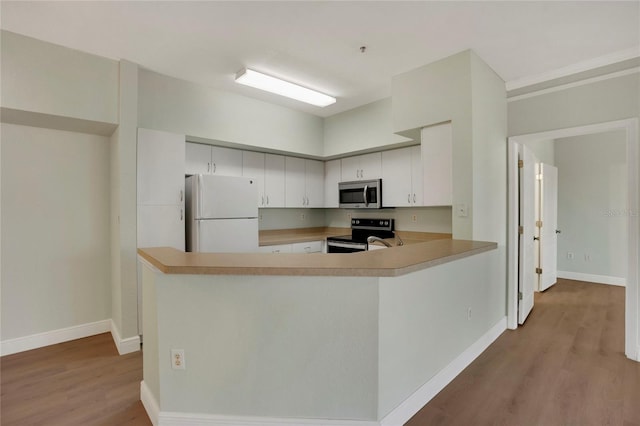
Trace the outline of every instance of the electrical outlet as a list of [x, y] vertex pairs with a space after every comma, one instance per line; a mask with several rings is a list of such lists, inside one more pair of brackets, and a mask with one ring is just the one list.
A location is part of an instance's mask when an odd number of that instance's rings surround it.
[[183, 349], [172, 349], [171, 352], [171, 363], [172, 369], [178, 370], [182, 370], [186, 369], [186, 365], [185, 354]]
[[347, 212], [346, 215], [347, 219], [349, 222], [350, 224], [352, 217], [352, 216], [350, 212]]
[[411, 216], [411, 219], [413, 223], [416, 223], [417, 221], [417, 214], [416, 216], [415, 214]]
[[469, 307], [467, 309], [467, 319], [470, 320], [471, 320], [472, 316], [472, 309], [473, 308]]
[[591, 262], [592, 258], [590, 254], [585, 254], [585, 261], [590, 262]]
[[468, 208], [466, 204], [457, 204], [456, 209], [458, 218], [459, 217], [467, 217], [468, 215]]
[[306, 217], [306, 215], [303, 211], [303, 213], [301, 213], [300, 217], [302, 221], [304, 221]]
[[573, 260], [574, 258], [574, 253], [572, 252], [567, 252], [567, 259], [569, 260]]
[[259, 221], [262, 221], [263, 220], [263, 216], [261, 213], [259, 216]]

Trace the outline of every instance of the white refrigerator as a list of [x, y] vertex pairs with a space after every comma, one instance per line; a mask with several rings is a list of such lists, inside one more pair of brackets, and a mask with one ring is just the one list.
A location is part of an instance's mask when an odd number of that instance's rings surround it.
[[227, 176], [205, 175], [200, 174], [191, 176], [186, 179], [186, 245], [187, 251], [198, 252], [221, 252], [225, 253], [254, 252], [258, 251], [258, 227], [257, 184], [253, 178]]

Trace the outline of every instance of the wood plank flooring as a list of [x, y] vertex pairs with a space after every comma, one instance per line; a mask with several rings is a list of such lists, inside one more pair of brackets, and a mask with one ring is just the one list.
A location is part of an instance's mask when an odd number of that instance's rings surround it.
[[521, 426], [602, 425], [640, 426], [640, 364], [626, 358], [624, 354], [624, 288], [560, 279], [557, 284], [543, 293], [537, 293], [534, 308], [524, 326], [513, 331], [507, 330], [480, 356], [409, 421], [405, 426], [458, 425], [498, 425]]
[[[624, 357], [624, 288], [559, 279], [558, 284], [536, 296], [535, 307], [525, 325], [514, 331], [507, 331], [405, 425], [412, 426], [449, 425], [568, 426], [597, 425], [640, 426], [640, 364]], [[1, 380], [0, 423], [4, 426], [59, 425], [150, 426], [150, 422], [139, 399], [139, 384], [142, 378], [142, 352], [119, 356], [109, 334], [95, 336], [1, 358]]]
[[5, 426], [29, 426], [33, 425], [60, 426], [88, 425], [121, 426], [151, 426], [150, 422], [140, 400], [140, 382], [142, 378], [142, 351], [120, 356], [109, 332], [95, 336], [2, 357], [0, 361], [0, 384], [1, 388], [0, 411], [0, 425]]

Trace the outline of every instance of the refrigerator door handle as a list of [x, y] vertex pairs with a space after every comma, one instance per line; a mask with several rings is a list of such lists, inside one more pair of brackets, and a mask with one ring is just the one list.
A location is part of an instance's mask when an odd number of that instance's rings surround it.
[[203, 175], [199, 174], [197, 180], [198, 192], [198, 196], [196, 200], [196, 204], [195, 209], [196, 215], [193, 216], [198, 219], [202, 217], [202, 213], [201, 208], [203, 197], [203, 188], [204, 184], [203, 179]]

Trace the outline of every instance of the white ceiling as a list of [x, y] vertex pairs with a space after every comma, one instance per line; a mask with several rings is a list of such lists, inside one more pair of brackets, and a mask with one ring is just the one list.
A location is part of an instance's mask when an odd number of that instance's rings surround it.
[[[321, 116], [328, 116], [390, 95], [392, 76], [471, 48], [514, 88], [533, 76], [548, 75], [555, 70], [609, 55], [638, 50], [640, 45], [640, 2], [586, 1], [579, 2], [547, 1], [524, 2], [510, 1], [495, 2], [367, 1], [276, 2], [214, 1], [189, 2], [185, 1], [37, 2], [3, 0], [0, 4], [0, 22], [3, 29], [117, 60], [125, 59], [157, 72], [290, 107]], [[245, 66], [296, 82], [337, 97], [337, 104], [324, 108], [310, 106], [236, 84], [233, 80], [235, 73]], [[368, 47], [363, 55], [358, 48], [363, 45]]]

